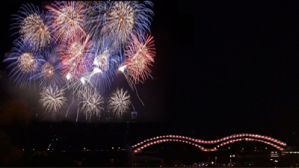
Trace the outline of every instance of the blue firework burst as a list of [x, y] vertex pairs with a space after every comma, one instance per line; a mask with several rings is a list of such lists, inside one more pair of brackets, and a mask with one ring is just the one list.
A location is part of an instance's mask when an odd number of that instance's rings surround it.
[[40, 63], [38, 68], [38, 72], [31, 78], [38, 79], [39, 81], [39, 87], [44, 87], [52, 85], [56, 85], [60, 86], [63, 82], [63, 80], [60, 75], [60, 68], [62, 67], [61, 62], [61, 61], [59, 58], [59, 56], [55, 48], [50, 49], [46, 50], [40, 54]]
[[12, 53], [3, 61], [9, 63], [8, 67], [6, 68], [11, 69], [9, 74], [10, 78], [11, 78], [15, 79], [13, 81], [22, 88], [26, 87], [28, 84], [30, 88], [31, 87], [31, 83], [33, 83], [35, 88], [35, 84], [33, 76], [38, 72], [38, 67], [39, 67], [42, 60], [40, 54], [34, 50], [33, 49], [28, 42], [23, 43], [23, 41], [18, 40], [14, 42], [14, 46], [12, 49]]

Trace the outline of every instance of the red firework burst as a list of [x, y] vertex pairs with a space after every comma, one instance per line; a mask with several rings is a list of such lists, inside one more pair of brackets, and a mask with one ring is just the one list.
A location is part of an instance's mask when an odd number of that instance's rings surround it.
[[132, 37], [130, 42], [126, 47], [125, 51], [125, 55], [127, 59], [124, 64], [125, 65], [127, 69], [127, 73], [131, 82], [135, 84], [138, 84], [140, 80], [145, 81], [151, 73], [150, 66], [153, 66], [154, 58], [156, 53], [155, 50], [153, 37], [149, 35], [147, 35], [145, 39], [143, 39], [144, 35], [144, 34], [139, 33], [135, 33]]
[[85, 38], [80, 40], [76, 40], [70, 41], [64, 45], [62, 45], [59, 52], [60, 52], [62, 63], [61, 73], [63, 77], [69, 76], [68, 79], [71, 76], [72, 79], [77, 79], [83, 74], [87, 72], [91, 67], [92, 69], [92, 64], [93, 60], [92, 59], [92, 55], [90, 51], [91, 42], [89, 40], [89, 35]]

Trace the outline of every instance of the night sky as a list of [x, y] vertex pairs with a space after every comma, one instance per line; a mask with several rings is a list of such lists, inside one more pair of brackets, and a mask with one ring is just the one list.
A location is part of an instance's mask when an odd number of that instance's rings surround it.
[[[147, 80], [144, 85], [137, 85], [139, 95], [146, 105], [144, 106], [139, 102], [134, 92], [130, 91], [133, 103], [138, 113], [138, 121], [152, 123], [158, 122], [171, 127], [189, 126], [198, 132], [222, 133], [248, 132], [264, 134], [274, 134], [280, 137], [298, 134], [299, 118], [299, 33], [299, 24], [298, 1], [217, 1], [203, 0], [195, 2], [187, 1], [159, 1], [154, 1], [154, 16], [151, 28], [151, 32], [154, 37], [157, 53], [152, 74], [155, 80]], [[9, 31], [10, 15], [16, 13], [23, 1], [6, 1], [1, 3], [1, 45], [0, 50], [1, 60], [5, 59], [5, 53], [9, 52], [13, 39], [9, 36], [15, 31]], [[6, 64], [1, 63], [1, 104], [11, 98], [26, 97], [23, 91], [16, 86], [12, 86], [4, 72]], [[119, 75], [112, 88], [123, 86], [130, 89], [123, 76]], [[30, 104], [38, 106], [38, 102], [33, 99]]]

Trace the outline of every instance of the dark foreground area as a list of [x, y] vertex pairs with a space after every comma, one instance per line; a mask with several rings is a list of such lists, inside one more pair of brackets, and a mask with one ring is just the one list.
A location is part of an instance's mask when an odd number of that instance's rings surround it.
[[84, 152], [70, 152], [66, 151], [54, 152], [45, 152], [37, 151], [30, 154], [28, 153], [24, 154], [23, 159], [24, 159], [23, 166], [62, 167], [76, 166], [93, 167], [143, 167], [214, 167], [233, 167], [231, 166], [240, 167], [238, 166], [247, 167], [273, 167], [277, 166], [282, 167], [298, 167], [298, 156], [287, 156], [279, 154], [279, 157], [270, 157], [270, 155], [265, 154], [245, 155], [236, 155], [232, 158], [222, 152], [214, 153], [202, 153], [194, 151], [172, 151], [155, 153], [155, 152], [129, 157], [128, 152], [104, 151], [95, 152], [90, 151]]
[[215, 131], [214, 133], [202, 132], [190, 125], [180, 126], [167, 126], [167, 124], [157, 123], [134, 123], [130, 122], [124, 123], [84, 123], [62, 122], [32, 122], [28, 124], [20, 122], [10, 127], [3, 125], [0, 132], [1, 146], [0, 155], [1, 166], [35, 166], [52, 167], [71, 166], [104, 167], [118, 167], [122, 166], [131, 167], [145, 166], [156, 167], [185, 167], [192, 167], [215, 166], [219, 167], [236, 166], [248, 167], [298, 166], [299, 162], [299, 151], [297, 142], [299, 142], [296, 134], [291, 133], [287, 136], [288, 133], [282, 134], [277, 133], [251, 132], [262, 135], [266, 135], [287, 143], [287, 146], [281, 151], [269, 145], [257, 142], [247, 142], [243, 141], [221, 147], [216, 151], [203, 151], [189, 144], [174, 142], [166, 142], [150, 146], [137, 153], [132, 146], [149, 138], [166, 135], [178, 135], [207, 140], [213, 140], [239, 133], [246, 133], [246, 131], [237, 130]]

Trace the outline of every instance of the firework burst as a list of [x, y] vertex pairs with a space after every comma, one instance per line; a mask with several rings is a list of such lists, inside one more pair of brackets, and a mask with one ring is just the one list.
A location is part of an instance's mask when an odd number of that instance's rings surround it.
[[60, 110], [65, 104], [67, 99], [66, 98], [64, 95], [64, 91], [63, 89], [59, 89], [57, 86], [51, 86], [44, 88], [42, 92], [40, 94], [41, 97], [40, 102], [47, 112], [53, 112], [58, 113]]
[[109, 102], [109, 106], [110, 108], [113, 112], [116, 117], [121, 118], [122, 115], [129, 110], [129, 107], [131, 103], [130, 98], [130, 96], [128, 92], [128, 91], [122, 89], [124, 88], [118, 89], [117, 87], [116, 91], [114, 91], [110, 97]]
[[48, 25], [46, 24], [47, 20], [43, 12], [40, 12], [38, 7], [34, 7], [36, 6], [32, 5], [22, 5], [21, 7], [22, 11], [19, 11], [20, 15], [14, 15], [12, 16], [16, 17], [11, 20], [16, 20], [16, 22], [12, 24], [12, 25], [11, 29], [18, 28], [19, 30], [20, 37], [21, 37], [23, 41], [29, 43], [34, 49], [35, 50], [40, 50], [44, 48], [45, 47], [50, 45], [51, 37]]
[[91, 87], [85, 87], [84, 89], [80, 90], [79, 95], [79, 104], [81, 104], [81, 108], [80, 110], [85, 113], [87, 119], [88, 115], [90, 117], [93, 115], [97, 115], [95, 116], [100, 117], [100, 113], [103, 108], [102, 106], [104, 102], [103, 101], [103, 97], [99, 94], [98, 94], [97, 90]]
[[10, 64], [6, 67], [8, 68], [12, 68], [9, 74], [10, 78], [15, 78], [14, 82], [22, 88], [26, 87], [29, 83], [30, 87], [31, 85], [32, 80], [35, 87], [35, 83], [33, 77], [37, 72], [37, 70], [41, 61], [39, 58], [39, 54], [32, 49], [28, 43], [23, 43], [23, 42], [19, 40], [14, 42], [15, 47], [12, 48], [12, 52], [9, 56], [9, 57], [4, 60], [4, 62], [8, 62]]
[[152, 6], [153, 4], [152, 3], [147, 1], [143, 4], [136, 1], [131, 2], [129, 1], [114, 1], [109, 10], [105, 19], [105, 25], [102, 30], [104, 33], [109, 35], [114, 40], [113, 45], [118, 47], [126, 42], [133, 30], [144, 31], [150, 31], [149, 27], [150, 25], [150, 21], [151, 17], [150, 14], [154, 15], [153, 14], [152, 10], [146, 7], [146, 5], [144, 4], [147, 4]]
[[122, 66], [125, 66], [127, 74], [129, 77], [130, 82], [135, 83], [133, 84], [138, 84], [140, 80], [144, 81], [150, 76], [151, 70], [148, 68], [153, 65], [151, 64], [154, 62], [155, 52], [154, 41], [152, 36], [149, 35], [148, 34], [144, 40], [144, 34], [138, 33], [135, 34], [137, 35], [132, 35], [132, 39], [130, 43], [126, 46], [125, 55], [128, 58]]
[[56, 2], [46, 6], [46, 9], [50, 10], [49, 11], [49, 13], [48, 17], [50, 20], [50, 26], [52, 29], [51, 34], [52, 32], [54, 36], [56, 41], [60, 40], [62, 42], [66, 42], [75, 38], [79, 38], [85, 35], [85, 33], [83, 29], [84, 19], [84, 13], [85, 7], [83, 2], [77, 1], [64, 1], [62, 2]]
[[39, 86], [42, 87], [48, 86], [51, 85], [58, 85], [60, 86], [63, 82], [61, 77], [59, 73], [60, 73], [60, 70], [61, 66], [59, 57], [55, 49], [51, 49], [53, 50], [44, 50], [46, 51], [42, 53], [40, 64], [39, 70], [39, 72], [32, 78], [39, 79]]
[[91, 43], [89, 40], [89, 36], [88, 36], [84, 39], [70, 41], [65, 45], [60, 48], [59, 51], [61, 56], [62, 64], [61, 72], [62, 76], [71, 79], [75, 80], [79, 79], [80, 76], [87, 73], [88, 71], [92, 69], [93, 57], [92, 53], [90, 49]]

